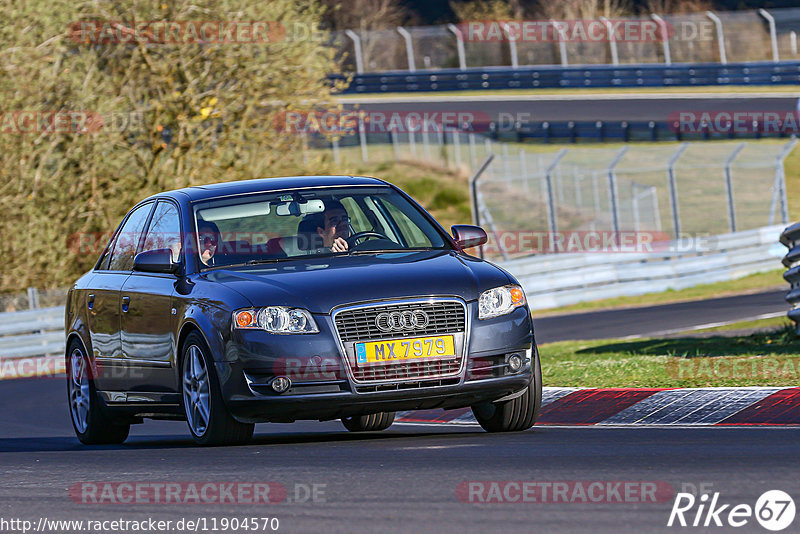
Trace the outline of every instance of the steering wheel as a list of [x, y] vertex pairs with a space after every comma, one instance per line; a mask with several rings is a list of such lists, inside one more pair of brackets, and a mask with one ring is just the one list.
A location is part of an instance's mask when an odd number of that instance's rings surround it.
[[347, 238], [346, 239], [349, 248], [355, 246], [356, 242], [361, 239], [373, 238], [377, 238], [389, 240], [387, 236], [381, 233], [374, 231], [363, 231], [354, 234]]

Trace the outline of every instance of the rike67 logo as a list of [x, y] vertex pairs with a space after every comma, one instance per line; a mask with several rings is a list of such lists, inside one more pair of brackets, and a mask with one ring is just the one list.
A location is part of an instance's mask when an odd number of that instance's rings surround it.
[[668, 521], [666, 526], [719, 527], [732, 527], [737, 528], [752, 524], [753, 519], [764, 528], [771, 531], [780, 531], [785, 529], [793, 523], [796, 511], [792, 497], [782, 490], [770, 490], [762, 494], [756, 501], [754, 506], [744, 503], [736, 504], [720, 502], [720, 492], [714, 492], [710, 497], [708, 493], [704, 493], [697, 497], [690, 493], [677, 493]]

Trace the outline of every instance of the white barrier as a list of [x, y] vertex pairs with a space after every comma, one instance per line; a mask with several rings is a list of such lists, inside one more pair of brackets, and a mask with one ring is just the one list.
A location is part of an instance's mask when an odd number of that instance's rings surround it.
[[516, 277], [525, 289], [531, 309], [545, 309], [594, 300], [688, 288], [700, 284], [733, 280], [751, 274], [778, 269], [778, 261], [784, 254], [784, 248], [778, 241], [783, 226], [770, 226], [757, 229], [711, 237], [706, 240], [707, 249], [685, 252], [620, 253], [577, 253], [551, 254], [499, 263]]

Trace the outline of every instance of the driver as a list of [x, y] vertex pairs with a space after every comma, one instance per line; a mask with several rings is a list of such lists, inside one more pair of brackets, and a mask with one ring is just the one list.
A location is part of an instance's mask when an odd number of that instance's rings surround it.
[[209, 266], [213, 266], [214, 262], [214, 257], [219, 247], [220, 235], [219, 229], [215, 223], [208, 221], [198, 220], [198, 233], [200, 249], [200, 258], [204, 265]]
[[324, 227], [317, 227], [317, 232], [322, 239], [324, 247], [329, 249], [333, 252], [344, 252], [348, 250], [348, 244], [346, 240], [351, 234], [350, 218], [344, 206], [337, 200], [330, 200], [325, 202], [325, 210], [323, 214]]

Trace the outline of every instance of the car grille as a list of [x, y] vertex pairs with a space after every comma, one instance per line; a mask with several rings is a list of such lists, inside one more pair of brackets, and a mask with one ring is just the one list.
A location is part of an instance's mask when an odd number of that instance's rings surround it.
[[[437, 301], [430, 301], [397, 303], [359, 308], [347, 309], [335, 314], [334, 319], [339, 338], [344, 345], [347, 353], [347, 361], [355, 381], [362, 384], [396, 382], [453, 377], [459, 373], [463, 360], [463, 345], [466, 341], [466, 314], [464, 305], [457, 301], [447, 300]], [[452, 334], [459, 340], [456, 347], [457, 356], [444, 359], [391, 362], [360, 367], [356, 365], [353, 354], [354, 344], [358, 342], [439, 335]], [[423, 310], [428, 317], [429, 323], [423, 328], [412, 328], [389, 332], [381, 331], [376, 324], [377, 315], [386, 312], [401, 312], [407, 310]]]
[[[465, 314], [463, 305], [457, 302], [449, 302], [419, 303], [408, 303], [355, 309], [343, 311], [336, 315], [335, 320], [337, 329], [342, 342], [367, 341], [378, 339], [412, 337], [448, 333], [465, 332]], [[400, 332], [382, 332], [376, 325], [375, 321], [379, 313], [422, 309], [429, 316], [429, 323], [425, 328], [404, 330]]]
[[435, 377], [455, 374], [459, 371], [461, 363], [461, 357], [454, 359], [423, 362], [396, 363], [387, 365], [376, 365], [368, 367], [353, 368], [353, 373], [356, 380], [363, 382], [390, 380], [404, 380]]

